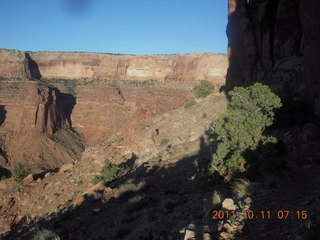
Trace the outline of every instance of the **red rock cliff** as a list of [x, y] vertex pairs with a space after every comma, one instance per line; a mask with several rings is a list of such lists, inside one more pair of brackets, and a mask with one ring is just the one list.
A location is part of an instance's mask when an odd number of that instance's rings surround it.
[[[15, 102], [13, 99], [0, 97], [0, 105], [4, 106], [8, 115], [1, 129], [28, 132], [35, 128], [37, 132], [51, 133], [56, 129], [70, 125], [84, 135], [87, 141], [93, 142], [105, 139], [118, 132], [122, 128], [145, 122], [156, 116], [175, 109], [194, 98], [192, 87], [199, 81], [205, 79], [219, 85], [224, 84], [227, 65], [226, 55], [209, 53], [143, 56], [102, 54], [92, 53], [35, 52], [22, 52], [11, 50], [0, 50], [0, 77], [7, 79], [15, 78], [17, 87], [15, 91], [10, 90], [13, 85], [2, 83], [1, 90], [3, 95], [17, 95], [21, 98]], [[35, 91], [34, 87], [28, 90], [21, 89], [27, 84], [25, 79], [42, 79], [40, 81], [55, 87], [48, 88], [49, 93], [40, 92], [36, 94], [28, 91]], [[22, 105], [30, 104], [24, 98], [38, 97], [43, 96], [39, 101], [32, 99], [33, 109], [23, 110], [11, 107], [16, 103]]]

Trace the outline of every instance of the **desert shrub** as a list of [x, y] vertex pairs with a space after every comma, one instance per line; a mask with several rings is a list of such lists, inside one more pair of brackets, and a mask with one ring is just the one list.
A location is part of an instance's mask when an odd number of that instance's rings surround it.
[[160, 154], [152, 158], [148, 161], [150, 165], [155, 165], [161, 162], [162, 160], [162, 154]]
[[34, 236], [33, 239], [34, 240], [60, 240], [60, 238], [57, 234], [50, 230], [46, 229], [42, 229], [42, 230], [37, 231]]
[[12, 176], [13, 176], [15, 181], [19, 183], [21, 183], [24, 178], [28, 176], [31, 172], [31, 170], [29, 166], [23, 163], [19, 162], [13, 167], [12, 172]]
[[191, 107], [196, 104], [196, 101], [192, 100], [193, 101], [187, 102], [184, 106], [184, 108], [187, 109]]
[[240, 172], [244, 172], [246, 169], [246, 162], [243, 156], [244, 151], [249, 150], [255, 150], [259, 147], [271, 143], [276, 143], [277, 139], [273, 137], [263, 135], [264, 130], [273, 123], [275, 114], [273, 110], [281, 107], [281, 101], [279, 97], [272, 93], [269, 87], [256, 82], [256, 84], [247, 88], [236, 87], [229, 93], [230, 97], [230, 100], [227, 106], [227, 111], [225, 115], [218, 118], [214, 123], [212, 128], [217, 136], [218, 143], [216, 152], [213, 156], [211, 166], [213, 175], [217, 176], [221, 176], [229, 178], [233, 173]]
[[193, 89], [194, 92], [197, 98], [204, 98], [211, 94], [212, 93], [214, 89], [214, 85], [208, 81], [206, 80], [201, 80], [199, 85], [196, 85]]
[[208, 114], [207, 116], [207, 113], [203, 113], [201, 118], [203, 119], [207, 118]]
[[165, 138], [164, 138], [160, 140], [160, 145], [163, 146], [167, 145], [169, 143], [169, 139]]
[[238, 198], [242, 198], [248, 196], [252, 196], [254, 192], [255, 191], [254, 186], [250, 181], [242, 178], [238, 178], [240, 179], [236, 179], [231, 185], [231, 189], [232, 187], [233, 192]]
[[135, 212], [139, 211], [148, 206], [148, 199], [144, 196], [146, 195], [140, 194], [138, 194], [129, 199], [124, 208], [124, 213], [127, 214], [131, 214]]
[[119, 188], [115, 193], [114, 196], [115, 198], [124, 197], [132, 195], [132, 193], [134, 193], [138, 192], [142, 190], [146, 187], [146, 182], [144, 181], [142, 181], [138, 183], [134, 183], [132, 179], [130, 179], [127, 181], [122, 185]]
[[118, 165], [112, 164], [107, 158], [104, 163], [104, 165], [100, 172], [100, 175], [95, 175], [92, 180], [92, 183], [95, 184], [96, 184], [101, 181], [110, 181], [116, 177], [119, 171], [119, 170], [117, 166]]
[[103, 176], [99, 175], [94, 175], [96, 176], [93, 176], [92, 180], [92, 184], [95, 185], [100, 182], [103, 181], [104, 181], [104, 180]]

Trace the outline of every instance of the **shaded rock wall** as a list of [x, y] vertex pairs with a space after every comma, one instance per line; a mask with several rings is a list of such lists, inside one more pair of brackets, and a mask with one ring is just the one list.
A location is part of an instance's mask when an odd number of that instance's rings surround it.
[[317, 16], [320, 11], [320, 1], [314, 0], [229, 0], [229, 19], [227, 29], [227, 33], [229, 41], [228, 49], [229, 65], [227, 77], [227, 89], [240, 85], [244, 86], [249, 85], [255, 82], [262, 82], [268, 85], [286, 101], [299, 100], [306, 100], [310, 107], [311, 111], [319, 115], [320, 113], [320, 69], [318, 65], [320, 58], [320, 23]]

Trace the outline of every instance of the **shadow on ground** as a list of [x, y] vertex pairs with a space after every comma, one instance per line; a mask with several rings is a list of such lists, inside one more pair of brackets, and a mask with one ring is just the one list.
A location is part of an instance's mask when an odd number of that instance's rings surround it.
[[[59, 235], [61, 239], [160, 239], [180, 239], [184, 234], [179, 232], [193, 222], [198, 227], [197, 231], [203, 231], [202, 226], [210, 224], [210, 203], [213, 190], [213, 186], [207, 183], [207, 174], [198, 170], [206, 167], [216, 146], [208, 134], [210, 141], [206, 142], [204, 137], [200, 137], [200, 149], [198, 153], [184, 158], [174, 163], [161, 162], [156, 164], [145, 163], [123, 177], [106, 185], [114, 189], [118, 188], [130, 179], [131, 185], [142, 186], [138, 189], [130, 188], [123, 194], [118, 197], [105, 191], [86, 198], [82, 204], [76, 208], [71, 207], [59, 213], [31, 221], [25, 218], [16, 225], [3, 239], [32, 239], [37, 229], [49, 229]], [[127, 165], [131, 164], [138, 157], [134, 155]], [[202, 236], [196, 239], [202, 240]]]

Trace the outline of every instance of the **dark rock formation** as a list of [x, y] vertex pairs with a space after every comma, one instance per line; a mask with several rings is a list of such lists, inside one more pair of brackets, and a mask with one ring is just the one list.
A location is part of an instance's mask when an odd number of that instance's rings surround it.
[[316, 0], [229, 0], [229, 20], [227, 29], [227, 33], [229, 41], [228, 51], [229, 59], [229, 66], [227, 78], [227, 90], [240, 85], [245, 86], [250, 85], [255, 82], [261, 82], [267, 84], [287, 102], [298, 100], [306, 101], [312, 112], [320, 115], [320, 68], [317, 66], [320, 61], [320, 24], [318, 17], [320, 10], [320, 2]]

